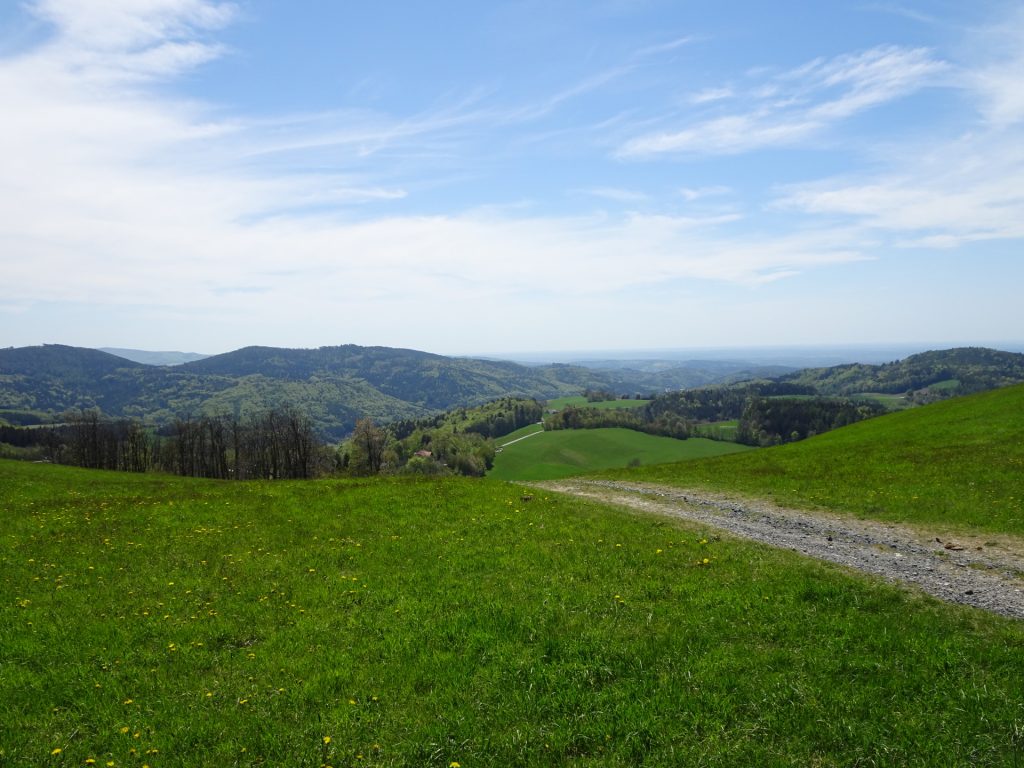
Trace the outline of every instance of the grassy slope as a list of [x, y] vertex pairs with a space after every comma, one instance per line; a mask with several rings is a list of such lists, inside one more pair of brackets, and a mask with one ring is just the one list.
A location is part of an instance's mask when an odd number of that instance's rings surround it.
[[826, 507], [876, 519], [1024, 535], [1024, 386], [1015, 386], [888, 415], [846, 427], [799, 443], [718, 459], [635, 469], [619, 476], [684, 486], [703, 486], [769, 496], [784, 504]]
[[749, 450], [744, 446], [698, 438], [683, 441], [665, 437], [653, 436], [623, 428], [605, 428], [588, 430], [563, 430], [549, 431], [506, 447], [495, 458], [495, 465], [489, 476], [496, 479], [511, 480], [535, 480], [559, 478], [612, 467], [622, 467], [635, 458], [643, 464], [678, 461]]
[[651, 401], [647, 400], [624, 399], [590, 402], [583, 396], [572, 396], [553, 399], [547, 401], [547, 408], [553, 410], [560, 410], [569, 406], [580, 408], [613, 409], [626, 409], [641, 408]]
[[506, 483], [465, 480], [236, 484], [122, 475], [0, 461], [0, 763], [11, 766], [109, 764], [120, 766], [263, 765], [477, 766], [882, 765], [1001, 765], [1020, 756], [1024, 625], [969, 609], [949, 606], [780, 551], [724, 539], [662, 519], [625, 515], [573, 499], [538, 495], [528, 504]]

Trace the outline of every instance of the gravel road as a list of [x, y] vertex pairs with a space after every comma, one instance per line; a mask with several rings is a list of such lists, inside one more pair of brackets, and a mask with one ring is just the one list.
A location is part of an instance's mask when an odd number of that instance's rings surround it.
[[918, 529], [821, 513], [782, 508], [767, 502], [643, 483], [571, 479], [536, 483], [531, 486], [649, 512], [704, 523], [746, 538], [871, 573], [889, 580], [912, 585], [943, 600], [965, 604], [1018, 619], [1024, 619], [1024, 557], [1019, 542], [969, 539], [965, 536], [939, 537]]

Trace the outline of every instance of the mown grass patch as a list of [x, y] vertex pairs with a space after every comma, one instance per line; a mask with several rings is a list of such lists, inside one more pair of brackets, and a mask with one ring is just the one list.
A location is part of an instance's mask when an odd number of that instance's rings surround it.
[[685, 486], [697, 486], [769, 496], [786, 505], [821, 506], [871, 518], [924, 525], [1024, 535], [1024, 387], [1018, 386], [933, 404], [868, 420], [798, 443], [718, 459], [641, 468], [613, 476]]
[[947, 605], [780, 551], [715, 537], [711, 531], [538, 492], [528, 501], [509, 483], [460, 479], [238, 484], [121, 475], [0, 462], [0, 764], [16, 766], [147, 765], [431, 766], [728, 765], [1002, 765], [1020, 757], [1024, 705], [1023, 624]]
[[494, 467], [488, 475], [493, 478], [507, 480], [539, 480], [560, 478], [613, 467], [624, 467], [630, 464], [639, 465], [685, 460], [750, 450], [745, 446], [702, 438], [683, 440], [651, 435], [623, 428], [600, 428], [602, 429], [552, 430], [505, 447], [495, 457]]

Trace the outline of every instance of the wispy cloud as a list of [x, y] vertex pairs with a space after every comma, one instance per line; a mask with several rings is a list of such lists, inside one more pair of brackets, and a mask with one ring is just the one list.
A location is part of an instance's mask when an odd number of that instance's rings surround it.
[[731, 98], [735, 95], [732, 87], [718, 87], [705, 89], [691, 95], [688, 99], [689, 103], [697, 105], [706, 104]]
[[[437, 136], [482, 119], [475, 106], [397, 120], [367, 113], [338, 112], [261, 124], [203, 105], [178, 101], [146, 88], [140, 78], [94, 77], [94, 72], [130, 71], [168, 78], [222, 51], [203, 36], [230, 18], [231, 6], [196, 0], [92, 3], [49, 0], [35, 11], [56, 25], [55, 37], [38, 50], [0, 61], [0, 98], [9, 110], [0, 127], [0, 142], [10, 153], [0, 170], [0, 236], [4, 243], [5, 302], [13, 301], [13, 288], [24, 301], [98, 302], [110, 305], [167, 303], [209, 311], [216, 307], [261, 314], [252, 297], [272, 288], [284, 305], [329, 307], [333, 302], [380, 297], [423, 296], [425, 281], [438, 289], [438, 296], [458, 296], [468, 282], [489, 297], [532, 289], [535, 274], [543, 274], [580, 295], [679, 278], [757, 283], [790, 271], [862, 257], [847, 245], [819, 239], [789, 240], [767, 247], [759, 238], [723, 237], [721, 229], [737, 221], [734, 214], [705, 217], [595, 216], [578, 218], [529, 216], [514, 212], [468, 211], [429, 216], [383, 214], [361, 220], [345, 214], [352, 204], [400, 199], [408, 192], [399, 184], [381, 182], [381, 173], [353, 171], [361, 152], [413, 137]], [[274, 164], [272, 156], [305, 151], [323, 159], [325, 148], [332, 148], [332, 171], [306, 175]], [[613, 69], [548, 99], [553, 105], [600, 85], [617, 74]], [[591, 188], [590, 193], [620, 202], [641, 197], [619, 187]], [[205, 50], [203, 57], [144, 55], [165, 50], [170, 43]], [[98, 18], [110, 25], [98, 42], [90, 36]], [[633, 267], [625, 278], [620, 267], [626, 253]]]
[[985, 52], [984, 60], [964, 74], [964, 86], [976, 95], [986, 121], [998, 129], [1024, 122], [1024, 10], [1017, 10], [1012, 16], [998, 25], [981, 30], [974, 35], [978, 48]]
[[687, 187], [680, 189], [680, 193], [687, 202], [692, 202], [703, 198], [726, 195], [732, 192], [731, 188], [723, 185], [706, 187], [692, 188]]
[[610, 187], [597, 187], [581, 190], [580, 191], [584, 194], [612, 201], [624, 203], [636, 203], [645, 201], [650, 199], [650, 196], [645, 193], [634, 190]]
[[974, 120], [970, 130], [952, 139], [936, 139], [924, 144], [918, 139], [913, 147], [895, 145], [885, 159], [886, 169], [870, 176], [830, 178], [785, 188], [777, 201], [778, 207], [821, 216], [840, 217], [867, 229], [887, 233], [897, 245], [933, 248], [951, 248], [983, 240], [1024, 238], [1024, 99], [1020, 86], [1024, 65], [1024, 13], [1017, 13], [996, 27], [978, 32], [974, 49], [982, 52], [976, 61], [962, 63], [950, 78], [979, 109], [981, 120]]
[[936, 77], [947, 69], [947, 64], [934, 58], [927, 49], [882, 46], [858, 54], [816, 60], [754, 86], [748, 95], [749, 107], [746, 111], [707, 119], [683, 128], [642, 134], [626, 142], [619, 150], [620, 156], [640, 158], [673, 153], [734, 154], [771, 146], [791, 145], [823, 131], [831, 125], [863, 111], [906, 95], [935, 82]]
[[684, 36], [665, 42], [644, 47], [637, 50], [633, 53], [632, 58], [636, 59], [663, 54], [674, 51], [690, 44], [694, 41], [694, 36]]

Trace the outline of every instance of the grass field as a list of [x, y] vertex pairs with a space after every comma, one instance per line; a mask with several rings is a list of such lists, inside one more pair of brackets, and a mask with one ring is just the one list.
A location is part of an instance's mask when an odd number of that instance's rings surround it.
[[530, 480], [553, 479], [614, 467], [624, 467], [631, 462], [638, 462], [642, 465], [699, 458], [749, 450], [746, 446], [700, 438], [684, 440], [649, 435], [632, 430], [617, 428], [582, 430], [553, 430], [505, 447], [496, 455], [494, 467], [489, 474], [491, 478], [506, 480]]
[[1024, 385], [957, 398], [864, 421], [802, 442], [714, 460], [641, 468], [613, 475], [684, 486], [701, 486], [771, 497], [786, 505], [820, 506], [877, 519], [983, 532], [1024, 535]]
[[898, 394], [876, 393], [867, 392], [857, 394], [852, 396], [853, 398], [873, 401], [881, 404], [889, 410], [899, 410], [910, 407], [911, 403], [908, 400], [905, 394]]
[[522, 428], [502, 437], [495, 439], [495, 443], [499, 447], [503, 446], [510, 442], [517, 440], [523, 437], [544, 431], [543, 426], [539, 424], [533, 424]]
[[518, 489], [506, 483], [463, 479], [234, 483], [124, 475], [0, 461], [0, 764], [7, 766], [552, 766], [1013, 765], [1022, 753], [1024, 624], [937, 602], [780, 551], [715, 537], [712, 532], [551, 495], [523, 503]]
[[605, 401], [590, 402], [583, 396], [573, 396], [549, 400], [546, 405], [547, 410], [560, 410], [569, 406], [581, 408], [614, 409], [626, 409], [644, 407], [650, 400], [624, 399]]

